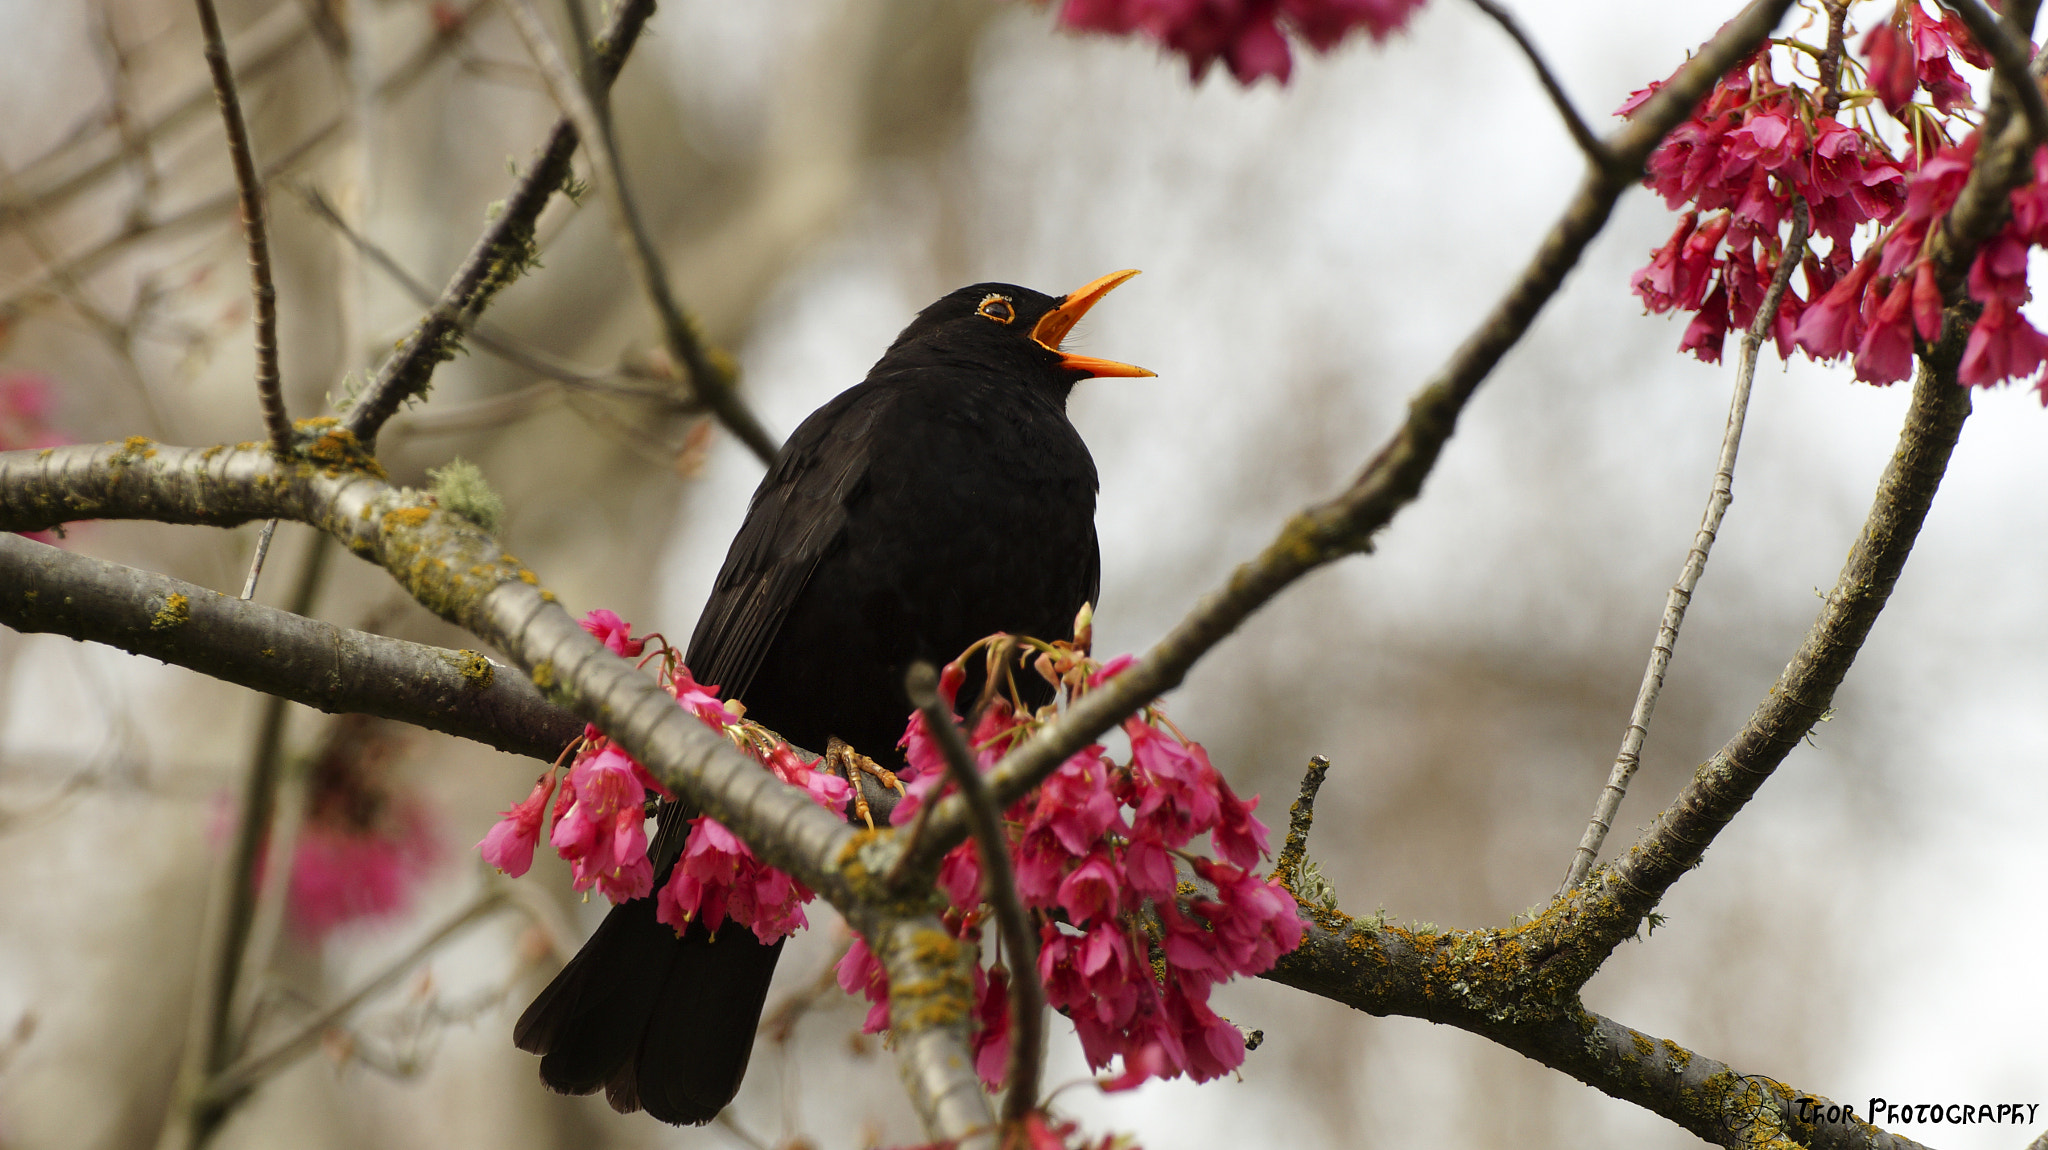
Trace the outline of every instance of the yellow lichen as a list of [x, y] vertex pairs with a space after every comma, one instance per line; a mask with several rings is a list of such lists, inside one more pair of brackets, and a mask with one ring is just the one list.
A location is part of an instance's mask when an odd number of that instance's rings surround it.
[[479, 652], [464, 649], [457, 652], [458, 669], [466, 684], [474, 689], [482, 689], [490, 686], [494, 679], [494, 668], [490, 660]]
[[152, 630], [168, 630], [183, 626], [190, 619], [189, 598], [181, 593], [173, 593], [166, 597], [163, 607], [156, 612], [151, 621], [150, 626]]
[[388, 533], [404, 528], [417, 528], [423, 526], [428, 520], [431, 514], [428, 508], [420, 507], [401, 507], [386, 513], [382, 519], [383, 530]]

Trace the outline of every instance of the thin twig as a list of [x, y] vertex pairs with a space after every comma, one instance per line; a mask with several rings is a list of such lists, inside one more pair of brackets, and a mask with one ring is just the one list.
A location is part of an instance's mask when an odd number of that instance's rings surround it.
[[233, 164], [248, 247], [254, 305], [256, 384], [270, 448], [281, 456], [289, 453], [292, 445], [292, 426], [282, 395], [276, 335], [276, 292], [272, 276], [262, 186], [213, 0], [196, 0], [205, 44], [205, 57], [209, 66]]
[[239, 597], [244, 600], [252, 600], [276, 530], [280, 521], [273, 518], [266, 521], [260, 531], [249, 571]]
[[1795, 198], [1793, 228], [1765, 297], [1742, 340], [1735, 383], [1709, 499], [1679, 578], [1670, 590], [1658, 631], [1621, 746], [1558, 893], [1582, 883], [1593, 866], [1640, 761], [1640, 753], [1691, 598], [1707, 563], [1723, 517], [1733, 498], [1732, 481], [1759, 351], [1764, 338], [1771, 332], [1793, 270], [1798, 267], [1808, 232], [1808, 210], [1802, 197]]
[[[539, 155], [524, 171], [441, 295], [437, 304], [379, 372], [377, 379], [347, 410], [343, 423], [365, 447], [373, 447], [381, 428], [405, 403], [426, 393], [435, 366], [450, 357], [462, 317], [477, 315], [501, 289], [518, 279], [534, 258], [534, 227], [539, 215], [572, 172], [570, 161], [580, 139], [577, 125], [566, 116], [556, 123]], [[655, 0], [624, 0], [616, 9], [597, 52], [594, 86], [613, 83], [653, 10]]]
[[1313, 825], [1314, 806], [1318, 793], [1326, 778], [1330, 763], [1328, 757], [1317, 755], [1312, 757], [1303, 778], [1297, 799], [1290, 809], [1288, 830], [1281, 850], [1275, 861], [1275, 872], [1284, 875], [1292, 875], [1298, 871], [1307, 856], [1307, 841]]
[[2048, 143], [2048, 105], [2037, 82], [2029, 70], [2030, 45], [2025, 45], [2010, 26], [1993, 15], [1977, 0], [1937, 0], [1941, 5], [1957, 13], [1974, 38], [1993, 58], [1995, 73], [2017, 101], [2037, 143]]
[[397, 982], [435, 949], [464, 928], [498, 910], [508, 899], [495, 883], [421, 941], [366, 982], [303, 1024], [297, 1031], [266, 1048], [229, 1064], [203, 1086], [197, 1103], [208, 1108], [224, 1110], [267, 1077], [315, 1047], [327, 1030], [370, 998]]
[[[213, 103], [214, 92], [210, 79], [189, 89], [141, 125], [114, 109], [97, 111], [49, 151], [22, 165], [18, 173], [22, 191], [11, 188], [0, 198], [0, 230], [49, 213], [122, 169], [164, 135], [184, 125]], [[236, 37], [237, 43], [231, 51], [231, 67], [245, 81], [267, 73], [286, 61], [310, 34], [300, 4], [280, 3]], [[120, 147], [66, 174], [50, 174], [73, 155], [98, 141], [110, 123], [121, 132]]]
[[706, 346], [673, 294], [663, 261], [624, 182], [598, 84], [581, 84], [560, 54], [531, 0], [511, 0], [505, 8], [546, 80], [551, 93], [579, 130], [596, 182], [606, 200], [626, 263], [655, 311], [670, 355], [687, 377], [695, 394], [764, 464], [772, 463], [779, 446], [737, 394], [731, 371]]
[[1825, 46], [1819, 55], [1817, 69], [1817, 81], [1822, 115], [1832, 116], [1838, 111], [1841, 100], [1842, 61], [1845, 54], [1845, 21], [1850, 0], [1819, 0], [1828, 20]]
[[1578, 112], [1542, 56], [1511, 14], [1492, 0], [1470, 0], [1474, 5], [1498, 23], [1515, 42], [1529, 61], [1539, 80], [1576, 144], [1595, 168], [1603, 168], [1613, 159], [1605, 144], [1600, 141]]
[[1004, 1123], [1020, 1122], [1038, 1106], [1039, 1080], [1044, 1047], [1044, 990], [1039, 978], [1037, 942], [1016, 886], [1001, 817], [950, 705], [937, 693], [938, 673], [928, 662], [914, 662], [906, 677], [906, 691], [945, 755], [950, 776], [966, 803], [981, 864], [984, 894], [993, 909], [1010, 962], [1011, 1042], [1003, 1116]]
[[[661, 382], [648, 374], [636, 373], [636, 369], [623, 367], [614, 373], [591, 371], [527, 344], [472, 315], [449, 313], [458, 332], [474, 339], [477, 346], [505, 361], [552, 382], [663, 402], [676, 414], [693, 414], [702, 410], [702, 404], [678, 396], [673, 390], [654, 386], [635, 388], [619, 384], [619, 377], [647, 380], [651, 385]], [[428, 286], [414, 276], [387, 251], [353, 228], [317, 187], [302, 184], [295, 189], [306, 204], [366, 258], [422, 306], [435, 309], [445, 306]]]

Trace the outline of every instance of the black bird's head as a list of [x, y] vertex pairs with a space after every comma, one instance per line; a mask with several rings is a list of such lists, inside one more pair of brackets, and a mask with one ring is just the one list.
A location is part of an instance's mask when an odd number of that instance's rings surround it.
[[935, 366], [960, 367], [1017, 377], [1052, 390], [1062, 397], [1080, 379], [1099, 376], [1143, 377], [1156, 374], [1133, 365], [1062, 351], [1060, 345], [1077, 321], [1110, 290], [1139, 273], [1133, 269], [1107, 274], [1062, 297], [1052, 297], [1030, 289], [1002, 283], [981, 283], [958, 289], [925, 308], [899, 335], [876, 366], [876, 373], [903, 368]]

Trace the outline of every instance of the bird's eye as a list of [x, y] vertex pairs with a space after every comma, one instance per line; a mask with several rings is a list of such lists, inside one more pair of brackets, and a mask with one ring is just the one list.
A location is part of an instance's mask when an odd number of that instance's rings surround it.
[[1009, 324], [1015, 319], [1015, 313], [1011, 300], [1005, 296], [997, 294], [990, 294], [983, 299], [978, 308], [978, 314], [1002, 324]]

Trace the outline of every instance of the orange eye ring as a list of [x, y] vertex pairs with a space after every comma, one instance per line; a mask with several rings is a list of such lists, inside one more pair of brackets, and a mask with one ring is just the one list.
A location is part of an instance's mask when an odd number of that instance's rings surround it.
[[977, 314], [1005, 325], [1012, 323], [1015, 318], [1015, 309], [1009, 297], [992, 292], [982, 300], [977, 309]]

